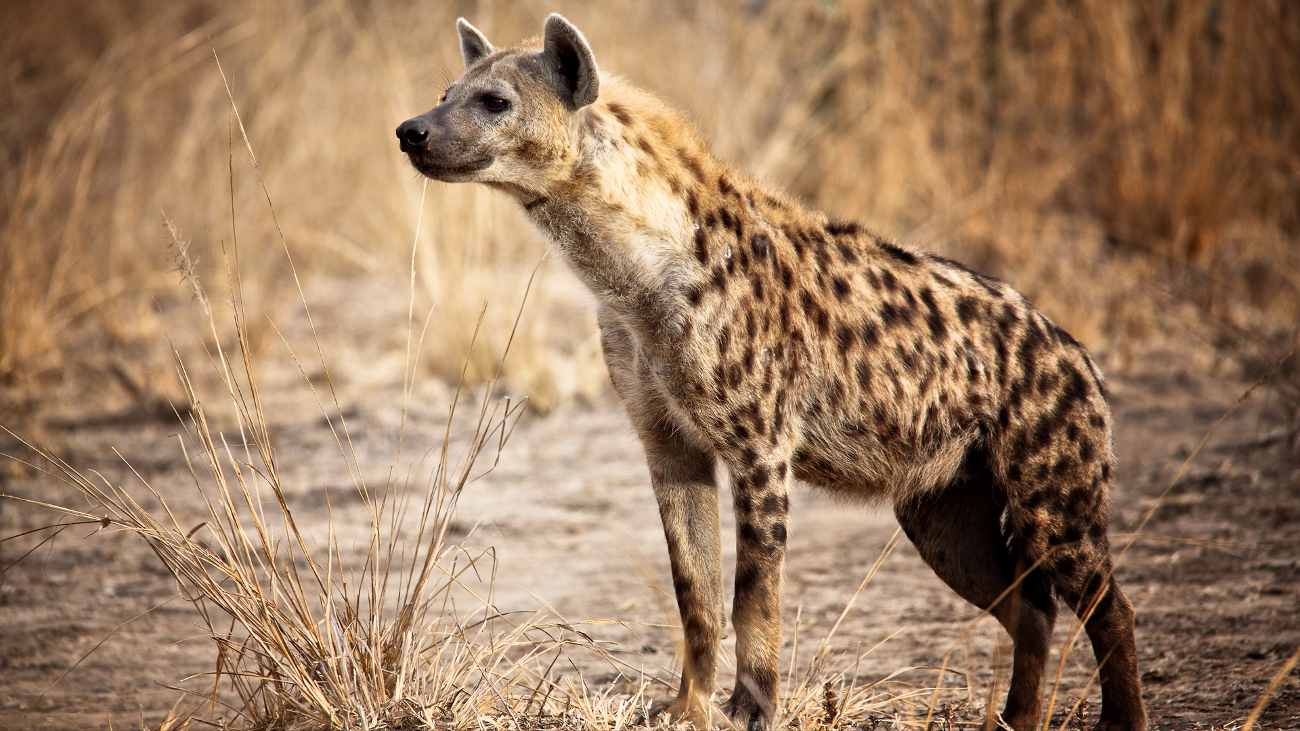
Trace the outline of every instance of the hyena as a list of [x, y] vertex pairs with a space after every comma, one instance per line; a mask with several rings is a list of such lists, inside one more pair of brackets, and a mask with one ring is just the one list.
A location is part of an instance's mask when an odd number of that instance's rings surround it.
[[397, 127], [401, 147], [419, 173], [444, 182], [480, 182], [512, 196], [596, 298], [604, 356], [612, 382], [644, 446], [666, 538], [685, 642], [679, 694], [666, 710], [672, 717], [710, 728], [716, 657], [725, 622], [715, 462], [730, 474], [737, 526], [737, 557], [733, 604], [737, 681], [724, 712], [742, 727], [770, 728], [777, 716], [781, 589], [790, 487], [796, 478], [848, 499], [891, 502], [898, 520], [926, 563], [961, 596], [995, 616], [1014, 640], [1013, 674], [1002, 719], [1017, 731], [1036, 727], [1058, 596], [1085, 621], [1102, 681], [1099, 729], [1141, 729], [1147, 726], [1136, 667], [1133, 609], [1113, 579], [1107, 529], [1112, 460], [1111, 421], [1102, 376], [1085, 349], [1005, 284], [945, 259], [899, 246], [853, 223], [830, 218], [718, 161], [688, 119], [618, 77], [600, 73], [585, 37], [561, 15], [550, 15], [541, 39], [499, 50], [462, 18], [457, 24], [465, 69], [432, 110]]

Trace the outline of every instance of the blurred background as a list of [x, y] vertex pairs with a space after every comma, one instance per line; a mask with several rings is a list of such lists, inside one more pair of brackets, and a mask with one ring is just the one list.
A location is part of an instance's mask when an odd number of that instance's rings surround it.
[[[461, 68], [454, 20], [463, 15], [500, 45], [538, 33], [547, 12], [562, 11], [586, 33], [600, 63], [691, 113], [722, 159], [791, 190], [815, 206], [1006, 279], [1097, 353], [1106, 370], [1123, 373], [1153, 348], [1192, 349], [1249, 371], [1287, 351], [1300, 321], [1300, 5], [1286, 1], [1146, 0], [802, 0], [690, 2], [432, 2], [196, 0], [5, 0], [0, 12], [0, 411], [12, 424], [59, 397], [86, 411], [177, 395], [170, 354], [229, 334], [210, 331], [180, 277], [163, 215], [177, 227], [215, 304], [228, 307], [227, 268], [237, 260], [254, 352], [281, 347], [273, 326], [302, 310], [286, 248], [326, 339], [332, 334], [339, 378], [360, 377], [373, 362], [346, 357], [349, 343], [368, 344], [375, 362], [403, 350], [413, 249], [416, 330], [426, 327], [418, 368], [434, 380], [455, 381], [482, 312], [479, 342], [467, 371], [470, 381], [491, 377], [533, 269], [538, 271], [504, 375], [506, 386], [543, 412], [601, 399], [606, 384], [589, 300], [507, 201], [478, 186], [424, 185], [396, 148], [393, 127], [430, 107]], [[255, 168], [232, 113], [223, 71], [257, 161]]]

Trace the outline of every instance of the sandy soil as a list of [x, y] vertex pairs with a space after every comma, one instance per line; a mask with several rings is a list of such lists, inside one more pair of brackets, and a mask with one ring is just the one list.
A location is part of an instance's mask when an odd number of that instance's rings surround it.
[[[1228, 419], [1174, 487], [1121, 561], [1118, 578], [1137, 608], [1140, 661], [1151, 718], [1158, 730], [1238, 726], [1300, 640], [1300, 462], [1263, 390]], [[465, 492], [458, 513], [469, 544], [497, 547], [496, 606], [531, 611], [543, 600], [568, 620], [617, 619], [630, 624], [600, 626], [599, 638], [615, 642], [619, 657], [655, 676], [669, 678], [673, 640], [663, 624], [659, 587], [670, 586], [663, 540], [639, 447], [615, 405], [604, 402], [522, 422], [494, 471]], [[210, 669], [214, 654], [190, 607], [175, 599], [174, 583], [141, 541], [124, 534], [79, 525], [32, 553], [0, 576], [0, 729], [125, 728], [159, 721], [180, 694], [164, 686]], [[1129, 375], [1111, 377], [1120, 465], [1113, 527], [1120, 548], [1203, 435], [1249, 384], [1214, 376], [1171, 353], [1154, 353]], [[936, 665], [978, 614], [935, 578], [904, 539], [850, 611], [834, 642], [848, 663], [859, 648], [878, 646], [860, 661], [859, 678], [872, 681], [900, 668]], [[846, 506], [802, 488], [794, 502], [785, 596], [787, 637], [799, 616], [799, 653], [805, 658], [834, 622], [897, 527], [888, 510]], [[132, 480], [113, 447], [156, 487], [184, 521], [203, 521], [173, 425], [120, 408], [91, 419], [76, 410], [44, 420], [64, 456], [82, 471], [128, 486]], [[263, 383], [279, 457], [298, 521], [324, 533], [327, 491], [341, 532], [363, 525], [364, 514], [319, 412], [286, 375]], [[392, 461], [400, 413], [400, 359], [374, 357], [366, 367], [344, 362], [337, 372], [359, 374], [339, 386], [364, 473], [381, 483]], [[952, 656], [982, 704], [1001, 631], [985, 620]], [[77, 507], [85, 500], [49, 478], [7, 462], [0, 471], [0, 492]], [[447, 391], [431, 384], [419, 392], [408, 420], [406, 449], [427, 448], [440, 435]], [[1294, 673], [1264, 713], [1262, 728], [1300, 728], [1300, 685]], [[1, 500], [0, 538], [52, 524], [54, 515], [12, 500]], [[1088, 650], [1071, 653], [1064, 664], [1061, 697], [1079, 696], [1093, 669]], [[340, 327], [326, 349], [363, 363], [372, 355], [347, 349], [364, 335]], [[37, 542], [32, 536], [0, 542], [0, 566], [8, 566]], [[617, 678], [594, 659], [583, 671], [593, 683]], [[914, 670], [904, 679], [932, 684], [933, 670]], [[54, 685], [75, 662], [102, 641], [101, 647]], [[1057, 649], [1069, 631], [1068, 616], [1058, 626]], [[0, 437], [6, 453], [17, 448]]]

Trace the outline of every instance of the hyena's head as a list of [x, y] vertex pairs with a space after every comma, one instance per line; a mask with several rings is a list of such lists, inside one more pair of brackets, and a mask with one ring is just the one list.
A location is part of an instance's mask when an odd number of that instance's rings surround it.
[[581, 32], [559, 14], [551, 14], [545, 22], [542, 44], [502, 50], [495, 49], [479, 31], [463, 19], [457, 21], [465, 72], [450, 86], [436, 107], [399, 125], [395, 133], [414, 167], [425, 176], [448, 182], [478, 182], [497, 184], [523, 196], [547, 194], [556, 183], [567, 178], [577, 151], [574, 119], [580, 109], [596, 100], [599, 89], [598, 72], [591, 50]]

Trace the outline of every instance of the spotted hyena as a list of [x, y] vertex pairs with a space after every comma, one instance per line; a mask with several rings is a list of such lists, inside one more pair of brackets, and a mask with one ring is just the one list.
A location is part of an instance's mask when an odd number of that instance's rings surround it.
[[1142, 729], [1147, 725], [1137, 676], [1132, 607], [1113, 579], [1107, 532], [1112, 457], [1110, 416], [1102, 376], [1084, 348], [1005, 284], [942, 258], [901, 247], [853, 223], [833, 219], [717, 160], [688, 119], [616, 76], [600, 74], [584, 35], [558, 14], [549, 16], [542, 39], [499, 50], [462, 18], [457, 25], [466, 69], [432, 110], [397, 127], [401, 148], [419, 172], [441, 181], [483, 183], [514, 197], [595, 296], [607, 370], [644, 447], [666, 537], [685, 641], [680, 694], [667, 710], [673, 717], [709, 727], [717, 651], [725, 623], [715, 462], [722, 461], [731, 479], [737, 525], [737, 560], [732, 619], [737, 638], [737, 683], [724, 711], [741, 726], [770, 727], [777, 714], [780, 601], [790, 484], [797, 479], [860, 502], [890, 501], [905, 532], [934, 571], [960, 595], [994, 615], [1015, 640], [1013, 675], [1002, 719], [1016, 730], [1035, 728], [1058, 597], [1083, 618], [1099, 665], [1103, 699], [1099, 729]]

